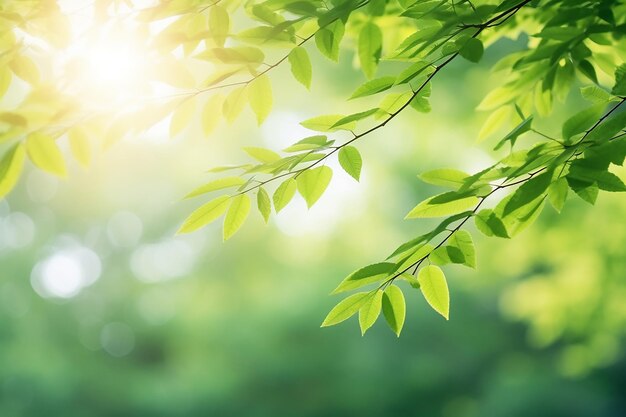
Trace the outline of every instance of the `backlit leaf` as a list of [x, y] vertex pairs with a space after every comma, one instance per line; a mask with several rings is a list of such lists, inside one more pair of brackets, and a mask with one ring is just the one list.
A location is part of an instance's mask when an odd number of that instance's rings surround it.
[[417, 278], [420, 285], [420, 289], [424, 297], [431, 307], [440, 314], [447, 320], [449, 319], [449, 312], [450, 300], [448, 286], [443, 271], [438, 267], [434, 265], [429, 265], [420, 270]]
[[382, 302], [382, 310], [385, 318], [389, 326], [399, 338], [405, 321], [406, 311], [406, 305], [404, 296], [402, 290], [394, 284], [390, 284], [384, 291]]
[[338, 160], [342, 168], [351, 176], [359, 182], [362, 165], [362, 160], [361, 156], [359, 152], [356, 147], [350, 146], [345, 146], [340, 149], [338, 156]]
[[247, 218], [251, 208], [251, 204], [250, 197], [246, 194], [241, 194], [232, 198], [232, 199], [224, 220], [223, 235], [223, 239], [227, 240], [233, 236], [241, 227]]
[[313, 206], [325, 191], [331, 181], [332, 175], [332, 170], [326, 166], [320, 166], [322, 167], [313, 168], [302, 172], [297, 178], [297, 187], [298, 191], [304, 198], [309, 208]]
[[177, 233], [179, 234], [192, 232], [201, 228], [216, 220], [228, 209], [231, 197], [227, 195], [222, 195], [203, 205], [190, 214], [178, 231]]

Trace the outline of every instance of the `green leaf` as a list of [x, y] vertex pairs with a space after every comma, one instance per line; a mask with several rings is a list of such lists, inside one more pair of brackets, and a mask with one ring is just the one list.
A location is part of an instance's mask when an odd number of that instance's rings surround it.
[[390, 275], [396, 269], [396, 263], [383, 262], [366, 266], [352, 273], [347, 277], [333, 290], [332, 294], [335, 294], [356, 289], [372, 283], [377, 282]]
[[66, 176], [66, 165], [62, 154], [55, 140], [51, 137], [42, 133], [31, 133], [26, 139], [26, 151], [31, 161], [38, 167], [43, 170], [58, 176], [62, 177]]
[[487, 236], [495, 236], [503, 238], [508, 238], [510, 237], [507, 230], [505, 225], [500, 217], [499, 217], [490, 209], [484, 209], [477, 213], [477, 214], [474, 218], [477, 229]]
[[485, 121], [478, 135], [478, 142], [482, 141], [501, 128], [504, 124], [510, 118], [511, 112], [511, 106], [504, 106], [492, 112]]
[[361, 30], [358, 40], [358, 54], [362, 69], [367, 78], [372, 78], [375, 74], [382, 51], [382, 33], [379, 27], [374, 22], [367, 22]]
[[295, 79], [302, 84], [308, 89], [310, 89], [312, 77], [312, 68], [309, 56], [306, 50], [302, 47], [295, 47], [290, 53], [288, 57], [291, 67], [291, 71]]
[[594, 103], [608, 103], [611, 99], [611, 95], [607, 91], [597, 86], [593, 85], [591, 86], [587, 86], [580, 89], [583, 98]]
[[323, 135], [316, 135], [305, 138], [286, 148], [282, 151], [290, 153], [306, 151], [319, 149], [332, 143], [332, 141], [328, 141], [327, 136]]
[[350, 98], [351, 99], [373, 95], [389, 89], [395, 85], [396, 77], [392, 76], [385, 76], [368, 81], [357, 88]]
[[322, 132], [329, 132], [337, 130], [353, 130], [357, 124], [353, 123], [343, 124], [342, 126], [334, 127], [337, 123], [346, 116], [340, 115], [324, 115], [308, 119], [300, 123], [304, 127], [311, 130]]
[[77, 126], [69, 130], [68, 134], [68, 138], [71, 151], [75, 158], [80, 164], [84, 168], [88, 167], [91, 160], [91, 149], [89, 140], [84, 130]]
[[506, 142], [510, 141], [512, 146], [514, 146], [516, 141], [519, 136], [531, 130], [532, 121], [534, 120], [532, 115], [524, 120], [509, 133], [494, 147], [494, 151], [500, 149]]
[[249, 84], [248, 98], [251, 108], [257, 117], [257, 121], [259, 125], [264, 121], [271, 111], [272, 105], [272, 90], [270, 81], [268, 75], [260, 75]]
[[382, 310], [385, 318], [389, 326], [399, 338], [405, 321], [406, 311], [406, 305], [403, 293], [400, 288], [393, 284], [391, 284], [385, 289], [382, 301]]
[[449, 319], [449, 312], [450, 300], [448, 286], [443, 271], [438, 267], [434, 265], [429, 265], [420, 270], [417, 278], [423, 295], [426, 300], [433, 309], [440, 314], [447, 320]]
[[404, 271], [418, 264], [424, 260], [433, 250], [434, 246], [428, 243], [426, 243], [417, 247], [411, 252], [407, 254], [402, 258], [398, 262], [399, 266], [397, 269], [400, 271]]
[[603, 103], [595, 105], [580, 112], [569, 118], [564, 124], [562, 130], [563, 137], [566, 141], [574, 136], [583, 132], [592, 126], [601, 116], [606, 105]]
[[25, 158], [25, 151], [22, 144], [16, 144], [5, 153], [0, 161], [0, 198], [4, 198], [13, 188], [17, 182], [21, 174]]
[[574, 178], [566, 177], [566, 178], [571, 189], [582, 199], [592, 205], [596, 202], [599, 191], [598, 185], [594, 183], [589, 183], [586, 181], [581, 181]]
[[338, 160], [342, 168], [351, 176], [356, 180], [359, 181], [362, 167], [362, 159], [358, 149], [352, 146], [345, 146], [340, 149], [338, 156]]
[[423, 181], [430, 184], [448, 187], [457, 188], [463, 185], [465, 180], [470, 177], [470, 175], [462, 171], [454, 169], [437, 169], [425, 172], [419, 175], [419, 178]]
[[246, 182], [243, 178], [235, 176], [231, 176], [217, 179], [209, 182], [195, 189], [188, 194], [184, 197], [185, 199], [190, 198], [208, 193], [214, 191], [228, 188], [233, 187], [237, 187], [242, 185]]
[[411, 65], [401, 72], [399, 74], [396, 79], [395, 84], [397, 85], [406, 83], [410, 81], [417, 76], [426, 70], [434, 70], [429, 62], [425, 61], [417, 61]]
[[321, 327], [331, 326], [337, 324], [346, 320], [358, 312], [361, 307], [365, 304], [372, 295], [370, 292], [361, 292], [359, 293], [353, 294], [340, 301], [329, 313], [323, 322]]
[[331, 128], [334, 129], [346, 125], [352, 124], [357, 121], [362, 120], [378, 112], [380, 110], [377, 108], [373, 108], [362, 112], [355, 113], [344, 117], [336, 122]]
[[230, 26], [230, 19], [227, 10], [220, 5], [216, 4], [211, 6], [209, 17], [209, 32], [211, 36], [215, 41], [218, 46], [224, 46], [225, 40], [229, 34]]
[[518, 188], [512, 195], [504, 207], [503, 216], [505, 216], [529, 204], [531, 204], [537, 199], [544, 195], [552, 181], [553, 171], [549, 170], [531, 178]]
[[567, 197], [569, 187], [566, 178], [561, 177], [550, 185], [548, 188], [548, 199], [556, 211], [560, 213], [563, 207]]
[[300, 173], [297, 178], [297, 188], [299, 192], [305, 200], [309, 208], [313, 206], [325, 191], [331, 180], [332, 176], [332, 171], [327, 165], [315, 168], [309, 169]]
[[259, 147], [243, 147], [242, 149], [252, 157], [262, 163], [270, 163], [275, 162], [281, 159], [280, 155], [268, 149]]
[[587, 60], [583, 60], [578, 63], [578, 67], [579, 71], [592, 81], [597, 84], [599, 82], [598, 81], [595, 69], [591, 63]]
[[257, 195], [257, 207], [263, 218], [266, 223], [268, 223], [271, 212], [271, 201], [269, 196], [267, 192], [263, 187], [259, 187]]
[[218, 218], [226, 211], [229, 206], [230, 199], [231, 197], [227, 195], [222, 195], [201, 206], [193, 212], [188, 217], [180, 228], [177, 233], [179, 234], [192, 232], [201, 228], [216, 220]]
[[377, 290], [375, 294], [367, 300], [365, 304], [359, 309], [359, 323], [362, 335], [364, 335], [369, 328], [373, 325], [378, 318], [380, 314], [382, 306], [383, 291]]
[[475, 63], [479, 62], [482, 57], [484, 52], [484, 48], [482, 43], [479, 39], [475, 38], [468, 38], [465, 42], [461, 41], [459, 52], [460, 55], [471, 62]]
[[14, 74], [23, 80], [31, 85], [35, 85], [38, 84], [41, 78], [39, 70], [37, 66], [33, 60], [27, 56], [17, 54], [8, 64]]
[[246, 194], [241, 194], [231, 198], [231, 203], [229, 207], [224, 220], [223, 237], [224, 241], [228, 240], [231, 237], [239, 230], [249, 215], [251, 207], [251, 202], [249, 196]]
[[273, 200], [276, 212], [277, 213], [281, 211], [291, 200], [295, 194], [297, 186], [296, 179], [290, 178], [285, 181], [281, 183], [275, 191], [273, 195]]
[[172, 115], [169, 132], [171, 138], [181, 133], [185, 128], [187, 128], [193, 118], [195, 112], [196, 106], [196, 101], [195, 97], [190, 97], [185, 99], [177, 106]]
[[459, 213], [477, 205], [479, 200], [476, 196], [465, 193], [447, 192], [430, 198], [421, 202], [416, 206], [406, 215], [405, 219], [436, 217], [440, 217]]
[[622, 96], [626, 96], [626, 63], [621, 65], [616, 69], [615, 74], [615, 84], [612, 90], [612, 95]]
[[224, 96], [221, 94], [217, 94], [212, 96], [207, 102], [202, 111], [201, 118], [201, 122], [203, 133], [207, 136], [213, 132], [219, 123], [221, 116], [221, 110], [224, 104]]
[[338, 19], [316, 32], [315, 37], [315, 41], [318, 48], [321, 53], [328, 58], [334, 61], [338, 61], [339, 53], [339, 46], [344, 34], [345, 29], [343, 21]]
[[591, 142], [606, 142], [610, 140], [613, 136], [619, 133], [626, 128], [626, 112], [620, 112], [602, 123], [587, 135], [587, 140]]
[[462, 264], [472, 268], [476, 268], [476, 258], [474, 244], [470, 233], [464, 230], [457, 230], [448, 240], [446, 246], [443, 246], [436, 249], [431, 253], [429, 259], [434, 263], [438, 265], [443, 265], [450, 263]]

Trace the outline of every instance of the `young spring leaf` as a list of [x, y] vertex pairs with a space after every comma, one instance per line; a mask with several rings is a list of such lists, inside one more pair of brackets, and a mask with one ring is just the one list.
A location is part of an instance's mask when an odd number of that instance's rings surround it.
[[187, 128], [193, 118], [196, 107], [196, 97], [189, 97], [181, 101], [174, 111], [171, 119], [169, 132], [171, 138], [181, 133], [185, 128]]
[[332, 294], [348, 291], [359, 288], [372, 283], [377, 282], [390, 275], [396, 269], [396, 263], [383, 262], [366, 266], [352, 273], [347, 277], [333, 290]]
[[334, 325], [344, 321], [358, 312], [361, 307], [365, 304], [372, 295], [370, 292], [362, 292], [353, 294], [340, 301], [329, 313], [320, 327], [325, 327]]
[[382, 50], [382, 33], [379, 27], [374, 22], [368, 22], [362, 27], [358, 40], [358, 54], [362, 69], [367, 78], [371, 78], [375, 75]]
[[462, 171], [455, 169], [437, 169], [425, 172], [419, 175], [419, 178], [423, 181], [430, 184], [454, 188], [457, 189], [464, 184], [464, 181], [471, 176], [470, 175]]
[[214, 191], [228, 188], [233, 187], [237, 187], [242, 185], [246, 182], [243, 178], [235, 176], [230, 176], [217, 179], [203, 185], [195, 189], [188, 194], [184, 197], [185, 199], [190, 198], [208, 193]]
[[244, 108], [247, 100], [247, 90], [244, 85], [231, 91], [226, 97], [223, 103], [222, 110], [225, 117], [228, 123], [232, 124], [240, 114]]
[[482, 43], [479, 39], [475, 38], [469, 38], [460, 45], [459, 54], [466, 59], [471, 62], [475, 63], [479, 62], [482, 57], [484, 52], [484, 48]]
[[438, 267], [433, 265], [429, 265], [420, 270], [417, 277], [423, 296], [432, 308], [440, 314], [447, 320], [449, 319], [449, 312], [450, 300], [448, 286], [443, 271]]
[[19, 144], [16, 144], [5, 153], [0, 161], [0, 199], [9, 193], [13, 188], [17, 182], [21, 174], [25, 158], [25, 151], [23, 145]]
[[259, 125], [264, 121], [271, 111], [272, 105], [272, 90], [270, 81], [268, 76], [264, 74], [253, 80], [249, 85], [248, 97], [250, 106], [257, 117], [257, 121]]
[[378, 78], [368, 81], [357, 88], [350, 98], [351, 99], [368, 96], [379, 93], [388, 89], [395, 85], [396, 77], [392, 76], [386, 76], [384, 77]]
[[367, 300], [365, 304], [359, 309], [359, 323], [362, 335], [364, 335], [369, 328], [373, 325], [379, 316], [381, 311], [382, 305], [383, 291], [377, 290], [375, 294]]
[[583, 132], [597, 122], [603, 111], [606, 106], [604, 103], [599, 103], [576, 114], [569, 118], [564, 124], [562, 128], [562, 133], [563, 137], [566, 141], [574, 136]]
[[251, 208], [251, 202], [249, 196], [246, 194], [241, 194], [231, 199], [231, 203], [224, 219], [223, 236], [224, 241], [228, 240], [231, 237], [239, 230], [247, 218]]
[[405, 217], [405, 219], [439, 217], [456, 214], [471, 208], [477, 205], [479, 201], [477, 197], [466, 193], [449, 192], [435, 196], [423, 201], [413, 208]]
[[308, 119], [300, 123], [304, 127], [308, 129], [320, 132], [329, 132], [342, 129], [345, 130], [353, 130], [356, 125], [354, 122], [348, 123], [344, 123], [340, 126], [335, 127], [339, 121], [346, 117], [342, 115], [322, 115], [324, 116], [319, 116]]
[[269, 196], [267, 192], [263, 187], [259, 187], [257, 195], [257, 207], [263, 218], [266, 223], [268, 223], [271, 212], [271, 201]]
[[253, 158], [262, 163], [270, 163], [278, 161], [281, 159], [280, 155], [268, 149], [259, 147], [244, 147], [243, 150], [249, 155]]
[[220, 5], [216, 4], [211, 6], [209, 17], [209, 33], [218, 46], [223, 46], [228, 35], [229, 35], [230, 25], [230, 20], [229, 15], [226, 9]]
[[481, 142], [498, 130], [506, 123], [509, 119], [511, 115], [512, 111], [510, 106], [504, 106], [492, 112], [485, 121], [479, 133], [477, 142]]
[[308, 89], [310, 89], [312, 77], [312, 68], [309, 56], [305, 48], [299, 46], [293, 49], [289, 54], [288, 59], [291, 66], [291, 71], [295, 79], [302, 84]]
[[91, 149], [88, 137], [83, 129], [79, 127], [75, 127], [70, 129], [68, 133], [68, 138], [70, 146], [70, 149], [75, 158], [83, 168], [87, 168], [91, 160]]
[[519, 124], [500, 141], [494, 148], [494, 150], [498, 150], [507, 142], [511, 142], [511, 146], [514, 146], [516, 141], [518, 137], [524, 133], [528, 132], [531, 128], [533, 119], [533, 116], [529, 116], [531, 117], [526, 118]]
[[567, 196], [569, 187], [566, 179], [562, 177], [549, 185], [548, 190], [548, 199], [556, 211], [560, 213], [565, 203]]
[[463, 264], [471, 268], [476, 268], [476, 258], [474, 244], [470, 233], [465, 230], [458, 230], [448, 239], [447, 244], [436, 249], [430, 254], [430, 261], [438, 265], [443, 265], [449, 263]]
[[313, 168], [302, 172], [297, 178], [297, 187], [298, 191], [306, 201], [309, 208], [311, 208], [324, 192], [330, 183], [332, 176], [332, 170], [326, 166], [320, 166], [322, 167]]
[[404, 324], [406, 313], [406, 305], [404, 296], [402, 290], [394, 284], [390, 284], [384, 291], [382, 302], [382, 311], [387, 322], [392, 331], [399, 337]]
[[201, 116], [201, 121], [202, 129], [203, 133], [207, 136], [213, 132], [218, 125], [221, 118], [221, 110], [224, 104], [224, 96], [221, 94], [215, 94], [209, 98], [202, 111]]
[[533, 177], [517, 189], [510, 197], [507, 203], [504, 205], [503, 216], [506, 216], [523, 207], [534, 202], [534, 201], [545, 193], [552, 181], [553, 171], [550, 170]]
[[343, 37], [345, 29], [343, 21], [338, 19], [316, 32], [315, 37], [315, 41], [319, 51], [328, 58], [334, 61], [338, 61], [340, 43]]
[[189, 215], [180, 228], [177, 233], [179, 234], [192, 232], [201, 228], [216, 220], [218, 218], [226, 211], [229, 206], [230, 199], [230, 195], [222, 195], [201, 206]]
[[350, 146], [345, 146], [340, 149], [338, 156], [338, 160], [342, 168], [351, 176], [356, 180], [359, 181], [362, 167], [362, 160], [361, 156], [359, 152], [356, 147]]
[[295, 194], [297, 187], [297, 183], [295, 179], [289, 178], [278, 186], [273, 195], [273, 200], [276, 213], [280, 212], [291, 200]]
[[617, 134], [621, 131], [626, 128], [626, 112], [621, 112], [606, 120], [592, 131], [591, 131], [587, 137], [587, 140], [591, 142], [606, 142], [613, 138], [613, 136]]
[[51, 137], [42, 133], [31, 133], [26, 140], [26, 151], [31, 161], [38, 167], [43, 170], [58, 176], [63, 177], [66, 175], [66, 165], [62, 154], [55, 140]]
[[507, 230], [505, 225], [500, 217], [499, 217], [490, 209], [483, 209], [477, 213], [477, 214], [474, 218], [477, 229], [487, 236], [495, 236], [503, 238], [508, 238], [510, 237]]

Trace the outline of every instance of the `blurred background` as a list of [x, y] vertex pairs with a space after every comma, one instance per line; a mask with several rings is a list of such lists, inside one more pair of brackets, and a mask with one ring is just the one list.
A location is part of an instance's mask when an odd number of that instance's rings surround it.
[[[196, 125], [175, 139], [167, 139], [167, 126], [97, 153], [89, 170], [72, 164], [67, 181], [28, 167], [14, 192], [0, 203], [0, 416], [351, 416], [621, 416], [626, 411], [626, 359], [624, 355], [626, 320], [626, 227], [623, 216], [626, 201], [622, 195], [603, 193], [593, 209], [573, 195], [561, 216], [547, 207], [538, 222], [514, 240], [485, 239], [470, 226], [477, 246], [479, 270], [446, 267], [452, 299], [450, 322], [446, 322], [426, 305], [419, 291], [407, 289], [407, 323], [399, 339], [380, 321], [362, 338], [355, 317], [336, 327], [320, 329], [319, 324], [338, 298], [327, 294], [352, 270], [385, 258], [398, 244], [428, 230], [429, 221], [402, 221], [408, 209], [438, 190], [417, 181], [416, 174], [429, 169], [448, 166], [475, 172], [498, 157], [486, 151], [493, 143], [475, 145], [475, 138], [486, 115], [473, 111], [497, 76], [489, 76], [489, 67], [516, 44], [504, 42], [491, 49], [479, 67], [458, 63], [449, 67], [434, 84], [431, 114], [407, 113], [359, 144], [365, 167], [359, 184], [338, 169], [328, 191], [310, 211], [300, 198], [266, 226], [255, 212], [242, 231], [224, 245], [219, 223], [188, 236], [174, 236], [185, 215], [206, 200], [181, 200], [191, 189], [213, 178], [206, 170], [215, 165], [248, 161], [240, 146], [259, 145], [278, 150], [310, 133], [297, 123], [315, 115], [363, 110], [367, 103], [344, 101], [361, 81], [346, 51], [337, 67], [317, 57], [311, 94], [291, 79], [285, 67], [273, 73], [276, 106], [266, 123], [259, 129], [250, 110], [232, 126], [223, 125], [208, 139]], [[582, 105], [575, 90], [545, 130], [559, 132], [559, 116]]]

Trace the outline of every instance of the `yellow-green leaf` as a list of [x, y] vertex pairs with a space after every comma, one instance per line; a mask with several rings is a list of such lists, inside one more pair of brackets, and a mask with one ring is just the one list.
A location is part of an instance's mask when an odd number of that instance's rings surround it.
[[91, 159], [91, 149], [89, 140], [85, 132], [82, 128], [78, 127], [73, 127], [68, 133], [68, 138], [70, 146], [71, 151], [77, 161], [85, 168], [89, 166]]
[[28, 83], [32, 85], [38, 84], [40, 80], [40, 74], [39, 70], [37, 66], [32, 59], [26, 56], [20, 55], [16, 55], [14, 59], [9, 63], [9, 66], [14, 73], [20, 78]]
[[257, 121], [259, 125], [264, 121], [271, 111], [272, 105], [272, 90], [270, 81], [268, 75], [261, 75], [251, 82], [249, 86], [248, 96], [250, 105], [257, 118]]
[[361, 156], [359, 152], [356, 147], [350, 146], [345, 146], [341, 148], [338, 154], [338, 160], [342, 168], [351, 176], [356, 180], [359, 181], [362, 167], [362, 160]]
[[231, 91], [228, 95], [224, 101], [223, 106], [223, 113], [228, 123], [232, 124], [240, 114], [244, 108], [247, 100], [247, 90], [244, 85]]
[[10, 192], [17, 182], [21, 174], [25, 157], [25, 152], [24, 148], [21, 144], [17, 144], [6, 152], [0, 161], [0, 198], [2, 198]]
[[312, 68], [309, 56], [306, 50], [302, 47], [296, 47], [289, 53], [288, 59], [291, 66], [291, 71], [295, 79], [302, 84], [308, 89], [310, 89], [312, 74]]
[[209, 30], [210, 34], [218, 46], [223, 46], [228, 35], [229, 35], [230, 25], [230, 20], [229, 15], [226, 9], [220, 5], [214, 3], [211, 7], [209, 18]]
[[207, 136], [213, 132], [217, 126], [221, 118], [221, 111], [224, 101], [224, 96], [221, 94], [216, 94], [209, 99], [204, 107], [202, 111], [201, 118], [201, 122], [203, 133]]
[[326, 166], [320, 166], [322, 167], [313, 168], [302, 172], [297, 178], [297, 188], [299, 192], [303, 197], [307, 203], [308, 208], [312, 207], [325, 191], [331, 180], [332, 176], [332, 170]]
[[199, 187], [195, 189], [185, 196], [185, 198], [190, 198], [204, 194], [214, 191], [232, 187], [241, 186], [246, 182], [243, 178], [235, 176], [225, 177], [214, 180]]
[[344, 321], [357, 313], [363, 304], [367, 301], [371, 294], [367, 292], [362, 292], [353, 294], [340, 301], [329, 313], [320, 327], [325, 327], [334, 325]]
[[276, 213], [280, 212], [291, 200], [295, 194], [297, 186], [296, 180], [292, 178], [289, 178], [278, 186], [273, 195], [273, 199]]
[[405, 321], [406, 311], [406, 305], [404, 296], [402, 290], [394, 284], [390, 284], [385, 290], [382, 300], [382, 310], [385, 318], [389, 326], [399, 338]]
[[232, 199], [230, 206], [224, 220], [223, 239], [227, 240], [235, 234], [241, 227], [247, 218], [251, 208], [251, 202], [249, 196], [246, 194], [240, 194]]
[[183, 223], [183, 224], [177, 233], [187, 233], [192, 232], [201, 228], [216, 220], [218, 218], [227, 210], [230, 200], [230, 196], [226, 195], [218, 197], [203, 205], [190, 214], [190, 215]]
[[359, 323], [362, 335], [364, 335], [369, 328], [373, 325], [379, 316], [381, 311], [382, 305], [382, 301], [383, 293], [381, 290], [377, 290], [375, 294], [367, 300], [365, 304], [359, 309]]
[[268, 223], [271, 212], [271, 201], [269, 196], [267, 192], [263, 187], [259, 187], [257, 195], [257, 205], [258, 209], [266, 223]]
[[420, 203], [416, 206], [406, 215], [405, 219], [420, 218], [439, 217], [457, 214], [474, 207], [478, 204], [479, 200], [476, 196], [471, 195], [467, 196], [453, 192], [449, 192], [432, 197]]
[[448, 286], [443, 271], [438, 267], [433, 265], [429, 265], [420, 270], [417, 278], [420, 285], [420, 289], [424, 297], [431, 307], [440, 314], [447, 320], [449, 319], [449, 312], [450, 300]]
[[58, 176], [62, 177], [66, 175], [66, 168], [64, 158], [55, 140], [51, 137], [42, 133], [31, 133], [26, 140], [26, 151], [31, 161], [38, 167], [43, 170]]

